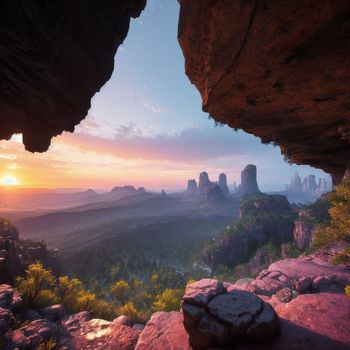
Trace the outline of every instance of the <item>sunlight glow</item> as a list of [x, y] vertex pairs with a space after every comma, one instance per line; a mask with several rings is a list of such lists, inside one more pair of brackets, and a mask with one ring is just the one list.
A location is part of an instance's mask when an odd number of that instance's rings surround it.
[[15, 186], [19, 184], [19, 183], [18, 179], [13, 176], [9, 175], [8, 175], [4, 177], [0, 180], [1, 185], [6, 186]]

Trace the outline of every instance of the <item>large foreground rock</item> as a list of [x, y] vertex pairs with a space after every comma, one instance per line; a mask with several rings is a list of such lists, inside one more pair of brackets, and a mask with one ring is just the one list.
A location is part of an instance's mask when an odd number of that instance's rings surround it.
[[278, 334], [280, 325], [278, 317], [271, 305], [266, 303], [254, 294], [245, 290], [231, 289], [228, 290], [220, 281], [207, 279], [187, 285], [183, 299], [182, 308], [184, 316], [184, 325], [189, 335], [189, 341], [193, 349], [206, 349], [212, 347], [218, 347], [233, 346], [238, 343], [244, 341], [262, 341], [273, 338]]
[[188, 336], [183, 326], [183, 314], [180, 312], [157, 312], [152, 315], [151, 319], [147, 322], [146, 326], [142, 332], [136, 347], [136, 350], [191, 350], [188, 341]]

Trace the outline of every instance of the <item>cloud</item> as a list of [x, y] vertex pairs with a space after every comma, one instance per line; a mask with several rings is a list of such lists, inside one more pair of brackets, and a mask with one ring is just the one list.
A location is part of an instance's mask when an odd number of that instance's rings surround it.
[[152, 112], [157, 113], [161, 113], [166, 112], [166, 109], [158, 106], [153, 105], [150, 101], [142, 97], [141, 102], [144, 108]]
[[179, 162], [193, 162], [204, 161], [221, 157], [255, 154], [264, 150], [268, 153], [271, 148], [262, 145], [258, 139], [246, 134], [233, 132], [230, 128], [215, 128], [211, 129], [197, 128], [186, 129], [180, 133], [170, 135], [168, 134], [160, 134], [149, 136], [143, 135], [140, 129], [133, 122], [127, 125], [118, 127], [114, 139], [107, 139], [97, 135], [74, 133], [76, 134], [65, 133], [56, 140], [85, 152], [93, 152], [99, 154], [111, 155], [118, 158], [129, 160], [135, 159], [150, 160], [157, 160]]

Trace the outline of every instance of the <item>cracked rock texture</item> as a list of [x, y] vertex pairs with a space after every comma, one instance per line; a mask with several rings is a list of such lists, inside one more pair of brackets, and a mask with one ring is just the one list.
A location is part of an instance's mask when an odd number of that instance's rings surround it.
[[271, 142], [277, 143], [286, 157], [297, 164], [308, 164], [322, 169], [332, 174], [335, 181], [340, 181], [350, 162], [350, 119], [349, 115], [350, 97], [350, 2], [346, 0], [276, 1], [216, 1], [178, 0], [181, 6], [178, 37], [185, 59], [186, 74], [201, 93], [204, 110], [217, 120], [260, 137], [264, 143]]
[[206, 279], [187, 285], [183, 300], [182, 307], [184, 318], [184, 324], [189, 336], [189, 343], [193, 349], [206, 349], [212, 347], [218, 347], [231, 346], [243, 341], [253, 342], [270, 339], [277, 336], [280, 328], [279, 318], [270, 304], [265, 303], [263, 300], [251, 292], [244, 290], [224, 288], [223, 283], [213, 279]]
[[114, 58], [117, 48], [124, 40], [128, 32], [130, 18], [139, 16], [147, 0], [86, 0], [28, 1], [14, 0], [1, 3], [0, 20], [0, 139], [9, 139], [13, 133], [22, 133], [26, 150], [42, 152], [49, 147], [51, 138], [65, 131], [74, 131], [74, 127], [86, 116], [90, 106], [90, 101], [111, 76], [114, 66]]

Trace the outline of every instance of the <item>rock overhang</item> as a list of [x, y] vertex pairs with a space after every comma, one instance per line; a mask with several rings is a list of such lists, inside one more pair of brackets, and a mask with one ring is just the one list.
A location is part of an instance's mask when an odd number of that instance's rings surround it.
[[42, 152], [48, 149], [52, 137], [67, 131], [73, 132], [75, 126], [87, 115], [91, 99], [109, 79], [113, 71], [115, 51], [123, 42], [127, 34], [131, 17], [138, 17], [146, 4], [146, 0], [108, 0], [96, 1], [92, 0], [68, 1], [63, 0], [40, 2], [15, 0], [1, 4], [0, 24], [0, 139], [9, 139], [13, 133], [22, 133], [24, 146], [29, 151]]
[[307, 164], [324, 170], [334, 175], [336, 180], [340, 179], [350, 164], [350, 116], [349, 112], [350, 60], [350, 3], [344, 0], [330, 1], [295, 1], [291, 2], [259, 1], [212, 1], [178, 0], [181, 6], [178, 37], [185, 59], [186, 74], [201, 93], [204, 110], [218, 121], [260, 137], [263, 143], [271, 142], [280, 146], [283, 154], [291, 161], [298, 164]]

